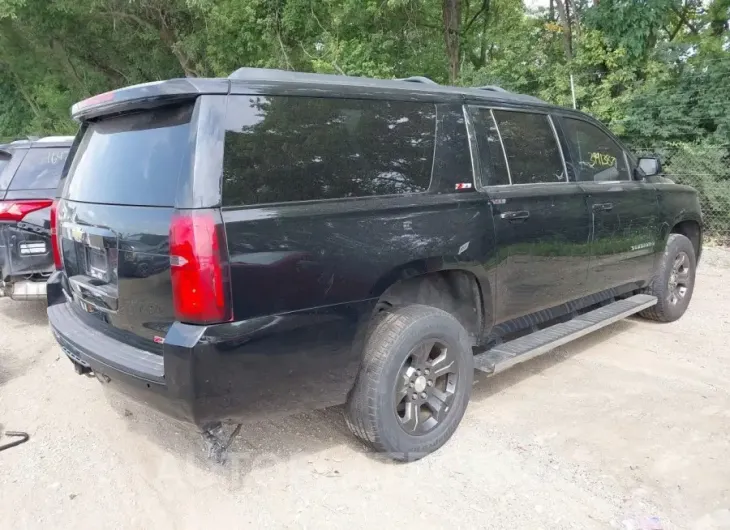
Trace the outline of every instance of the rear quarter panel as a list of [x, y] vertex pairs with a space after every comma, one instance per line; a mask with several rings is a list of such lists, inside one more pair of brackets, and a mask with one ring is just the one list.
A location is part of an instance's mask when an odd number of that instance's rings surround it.
[[239, 420], [289, 414], [344, 402], [360, 367], [362, 341], [378, 297], [395, 281], [433, 271], [456, 268], [471, 271], [486, 286], [493, 269], [492, 262], [496, 258], [488, 197], [475, 192], [463, 194], [423, 195], [340, 200], [223, 210], [230, 256], [235, 323], [208, 327], [201, 341], [207, 345], [205, 352], [195, 355], [195, 414], [197, 423], [215, 420], [223, 414], [226, 419]]
[[320, 202], [228, 210], [223, 211], [230, 255], [235, 319], [240, 319], [318, 307], [376, 299], [388, 287], [396, 281], [428, 272], [457, 268], [470, 270], [486, 281], [487, 269], [481, 266], [493, 256], [494, 246], [490, 206], [485, 196], [475, 193], [464, 195], [421, 195]]

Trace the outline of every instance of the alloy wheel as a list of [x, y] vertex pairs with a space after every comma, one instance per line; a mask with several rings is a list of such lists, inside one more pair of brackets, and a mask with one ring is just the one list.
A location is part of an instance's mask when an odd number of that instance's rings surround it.
[[669, 302], [674, 305], [680, 302], [686, 295], [688, 291], [690, 282], [690, 261], [688, 255], [684, 252], [679, 252], [674, 261], [670, 275], [668, 284], [669, 298]]
[[395, 412], [401, 426], [410, 435], [422, 435], [431, 431], [444, 421], [452, 407], [458, 382], [458, 355], [443, 343], [433, 339], [422, 342], [412, 349], [402, 366], [395, 387]]

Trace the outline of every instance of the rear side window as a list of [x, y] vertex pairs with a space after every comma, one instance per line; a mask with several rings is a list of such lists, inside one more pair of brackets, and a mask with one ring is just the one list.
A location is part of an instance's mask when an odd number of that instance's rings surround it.
[[630, 180], [630, 175], [626, 163], [623, 150], [613, 139], [597, 127], [582, 120], [563, 118], [564, 128], [574, 160], [577, 166], [576, 170], [578, 180], [600, 182], [623, 180]]
[[177, 184], [181, 173], [190, 170], [191, 150], [191, 119], [193, 104], [183, 106], [160, 108], [90, 123], [86, 127], [68, 172], [69, 183], [66, 194], [67, 199], [84, 202], [129, 205], [158, 206], [174, 206], [177, 192]]
[[512, 184], [550, 183], [565, 182], [566, 178], [562, 161], [555, 135], [547, 116], [542, 114], [494, 110], [493, 112], [504, 147], [508, 163]]
[[223, 205], [228, 206], [413, 193], [427, 191], [430, 185], [434, 151], [435, 105], [408, 102], [298, 97], [240, 97], [231, 98], [225, 142], [223, 177]]
[[477, 108], [473, 110], [474, 112], [474, 123], [479, 149], [479, 156], [484, 185], [508, 185], [510, 181], [501, 140], [490, 109], [482, 108]]
[[11, 154], [4, 152], [0, 152], [0, 190], [6, 189], [10, 179], [10, 175], [4, 175], [5, 171], [8, 167], [11, 159]]
[[69, 150], [68, 148], [32, 148], [28, 152], [19, 167], [9, 187], [10, 190], [55, 189], [58, 184]]

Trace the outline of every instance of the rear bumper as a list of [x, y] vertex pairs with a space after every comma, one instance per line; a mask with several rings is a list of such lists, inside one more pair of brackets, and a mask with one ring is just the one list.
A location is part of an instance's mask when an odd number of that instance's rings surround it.
[[141, 350], [106, 335], [86, 325], [62, 289], [62, 273], [54, 273], [48, 281], [48, 317], [53, 334], [63, 350], [71, 360], [94, 371], [102, 382], [117, 386], [125, 394], [180, 420], [200, 426], [216, 421], [240, 422], [291, 414], [343, 403], [355, 379], [359, 365], [359, 341], [363, 334], [363, 323], [370, 314], [371, 303], [350, 304], [210, 326], [196, 326], [174, 322], [165, 336], [162, 355]]
[[[190, 386], [174, 377], [174, 355], [170, 353], [168, 365], [169, 373], [165, 372], [165, 357], [141, 350], [115, 340], [85, 325], [68, 302], [57, 302], [52, 304], [49, 296], [48, 318], [52, 333], [63, 351], [73, 362], [93, 371], [101, 382], [111, 385], [132, 398], [185, 422], [195, 423]], [[169, 350], [180, 350], [177, 372], [190, 373], [189, 362], [193, 349], [185, 346], [175, 346], [171, 344]]]

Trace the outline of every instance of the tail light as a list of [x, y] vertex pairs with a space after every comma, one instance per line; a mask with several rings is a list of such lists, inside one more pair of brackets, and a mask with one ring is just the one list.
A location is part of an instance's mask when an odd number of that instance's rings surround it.
[[51, 208], [50, 221], [51, 243], [54, 262], [56, 270], [61, 270], [63, 267], [62, 259], [60, 249], [60, 244], [58, 230], [58, 200], [52, 202]]
[[0, 201], [0, 221], [4, 221], [17, 222], [22, 220], [28, 214], [41, 209], [46, 208], [52, 205], [52, 200], [19, 200], [17, 201]]
[[218, 212], [209, 210], [178, 211], [173, 217], [170, 229], [170, 260], [175, 314], [178, 321], [205, 324], [230, 321], [231, 317], [228, 254], [222, 220]]

